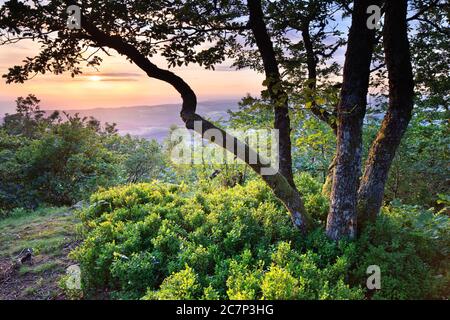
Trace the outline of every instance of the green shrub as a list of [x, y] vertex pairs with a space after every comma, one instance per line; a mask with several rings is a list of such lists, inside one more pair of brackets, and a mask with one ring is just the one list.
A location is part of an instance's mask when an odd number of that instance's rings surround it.
[[302, 173], [296, 177], [295, 181], [297, 186], [299, 190], [303, 196], [305, 204], [305, 208], [308, 212], [315, 220], [325, 226], [328, 213], [329, 205], [329, 201], [327, 197], [322, 194], [322, 184], [320, 183], [310, 175], [306, 173]]
[[[87, 291], [106, 287], [119, 297], [128, 298], [140, 298], [148, 291], [147, 298], [160, 298], [170, 296], [171, 286], [164, 281], [188, 267], [195, 273], [199, 288], [192, 298], [209, 298], [256, 299], [263, 298], [262, 284], [266, 272], [272, 269], [272, 253], [277, 250], [280, 241], [293, 242], [292, 252], [301, 252], [305, 243], [298, 232], [291, 225], [289, 217], [283, 206], [277, 201], [263, 182], [252, 181], [246, 186], [237, 186], [231, 189], [224, 188], [204, 191], [201, 187], [197, 192], [188, 191], [185, 185], [177, 186], [158, 182], [120, 187], [95, 193], [91, 198], [91, 206], [81, 213], [86, 240], [73, 254], [80, 262], [83, 272], [83, 284]], [[344, 252], [338, 249], [328, 256], [332, 261]], [[321, 270], [329, 267], [330, 262], [315, 267]], [[164, 282], [164, 294], [157, 294], [158, 290], [162, 290]], [[180, 293], [172, 292], [175, 297]]]
[[260, 294], [261, 280], [263, 273], [261, 261], [258, 266], [256, 261], [253, 259], [252, 254], [249, 250], [245, 250], [241, 255], [230, 261], [229, 273], [227, 281], [226, 280], [228, 298], [234, 300], [252, 300], [257, 299]]
[[[247, 185], [230, 188], [207, 187], [204, 183], [194, 191], [183, 185], [173, 185], [155, 181], [149, 184], [129, 185], [99, 192], [91, 196], [91, 206], [80, 213], [86, 241], [71, 254], [79, 261], [83, 274], [83, 286], [87, 294], [98, 289], [110, 291], [114, 297], [130, 299], [275, 299], [360, 299], [373, 294], [373, 298], [392, 298], [441, 297], [445, 291], [448, 263], [445, 259], [448, 248], [448, 218], [416, 207], [394, 206], [386, 209], [375, 225], [367, 229], [358, 241], [336, 243], [329, 240], [321, 227], [303, 238], [292, 226], [287, 212], [262, 181], [249, 181]], [[374, 293], [365, 292], [367, 266], [375, 264], [382, 268], [382, 290]], [[312, 195], [321, 190], [312, 185], [302, 184], [303, 193]]]
[[155, 291], [149, 291], [143, 298], [151, 300], [155, 299], [160, 300], [191, 300], [197, 297], [200, 287], [197, 280], [197, 276], [193, 270], [193, 269], [186, 265], [186, 268], [176, 273], [174, 273], [165, 279], [161, 285], [159, 290]]
[[264, 299], [273, 300], [280, 300], [278, 299], [287, 300], [296, 299], [298, 296], [298, 291], [302, 289], [299, 286], [299, 282], [289, 271], [275, 265], [270, 267], [269, 271], [264, 274], [264, 278], [261, 285], [262, 293]]
[[361, 278], [365, 277], [366, 268], [370, 265], [379, 265], [381, 270], [381, 281], [382, 289], [374, 293], [373, 298], [378, 299], [416, 299], [431, 298], [436, 299], [443, 298], [448, 295], [450, 279], [448, 274], [449, 264], [448, 256], [450, 245], [450, 225], [448, 216], [433, 213], [431, 210], [426, 210], [418, 206], [409, 206], [394, 202], [391, 207], [386, 207], [374, 226], [368, 227], [358, 242], [358, 251], [359, 260], [354, 272], [356, 276]]
[[32, 94], [25, 98], [18, 98], [15, 114], [5, 116], [4, 123], [0, 125], [0, 213], [3, 217], [9, 210], [20, 207], [31, 209], [44, 205], [71, 205], [81, 200], [85, 200], [101, 187], [107, 188], [124, 183], [132, 183], [151, 180], [155, 178], [165, 178], [167, 174], [162, 148], [157, 142], [132, 137], [128, 135], [124, 137], [118, 135], [114, 124], [107, 123], [102, 126], [99, 121], [93, 118], [81, 117], [77, 114], [71, 115], [65, 113], [64, 119], [57, 111], [48, 116], [39, 108], [39, 100]]
[[109, 187], [118, 182], [118, 157], [103, 146], [102, 137], [94, 130], [80, 121], [71, 121], [65, 122], [51, 127], [46, 131], [40, 134], [39, 139], [28, 139], [5, 135], [0, 132], [0, 181], [0, 208], [10, 209], [18, 206], [32, 208], [43, 204], [58, 205], [69, 205], [86, 198], [100, 186]]

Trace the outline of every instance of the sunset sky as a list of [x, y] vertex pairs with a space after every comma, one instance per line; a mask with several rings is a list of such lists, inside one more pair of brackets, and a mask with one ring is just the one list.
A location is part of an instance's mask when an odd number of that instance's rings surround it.
[[[117, 107], [141, 105], [150, 105], [179, 102], [180, 98], [177, 92], [171, 87], [163, 82], [149, 78], [137, 67], [112, 50], [113, 57], [103, 56], [104, 60], [98, 71], [92, 68], [83, 68], [84, 74], [73, 79], [68, 75], [39, 75], [23, 84], [6, 84], [4, 79], [0, 79], [0, 114], [14, 111], [14, 100], [19, 96], [25, 96], [32, 93], [42, 100], [41, 104], [44, 109], [86, 109], [100, 107]], [[250, 70], [237, 71], [229, 68], [230, 63], [225, 63], [211, 72], [194, 65], [182, 68], [172, 69], [190, 84], [198, 95], [199, 100], [228, 99], [236, 100], [248, 93], [259, 94], [262, 88], [263, 76]], [[24, 41], [17, 44], [0, 47], [0, 74], [5, 74], [8, 68], [21, 63], [24, 58], [34, 56], [38, 51], [38, 45], [29, 41]], [[155, 57], [152, 61], [161, 67], [166, 67], [165, 59]]]

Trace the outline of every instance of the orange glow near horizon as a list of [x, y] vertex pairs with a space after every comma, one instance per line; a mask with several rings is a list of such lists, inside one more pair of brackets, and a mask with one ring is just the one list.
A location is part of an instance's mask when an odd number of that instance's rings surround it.
[[[20, 96], [26, 96], [31, 93], [36, 95], [41, 101], [42, 109], [59, 109], [63, 110], [74, 109], [107, 108], [143, 105], [154, 105], [180, 102], [180, 95], [169, 85], [161, 81], [149, 78], [143, 71], [116, 53], [111, 56], [101, 56], [104, 60], [98, 71], [92, 68], [83, 68], [83, 74], [71, 79], [69, 74], [57, 75], [38, 75], [23, 84], [6, 84], [3, 78], [0, 82], [0, 113], [11, 112], [16, 98]], [[230, 69], [220, 68], [216, 71], [205, 70], [198, 66], [192, 65], [187, 67], [171, 69], [182, 78], [195, 90], [199, 101], [232, 99], [237, 101], [248, 93], [258, 95], [262, 89], [263, 76], [250, 70], [237, 71]], [[15, 65], [20, 65], [22, 60], [38, 53], [38, 45], [29, 41], [25, 41], [18, 44], [0, 47], [0, 74], [5, 74], [9, 68]], [[156, 58], [152, 61], [161, 67], [165, 67], [165, 60], [161, 58]]]
[[90, 76], [89, 79], [91, 81], [102, 81], [102, 77], [100, 76]]

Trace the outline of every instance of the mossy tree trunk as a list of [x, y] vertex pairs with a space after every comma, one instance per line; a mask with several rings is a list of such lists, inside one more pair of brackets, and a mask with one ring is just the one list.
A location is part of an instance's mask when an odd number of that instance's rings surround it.
[[375, 40], [375, 31], [368, 28], [367, 21], [369, 17], [367, 10], [370, 5], [380, 5], [382, 1], [366, 0], [355, 0], [352, 16], [352, 25], [350, 30], [343, 75], [343, 82], [340, 99], [337, 110], [337, 139], [336, 162], [334, 169], [333, 180], [330, 199], [330, 209], [327, 221], [327, 234], [329, 238], [336, 240], [344, 238], [355, 238], [357, 233], [357, 195], [361, 166], [363, 120], [365, 116], [371, 63]]
[[381, 208], [383, 200], [385, 187], [391, 165], [403, 136], [406, 131], [412, 115], [414, 94], [414, 82], [407, 30], [407, 0], [386, 1], [385, 24], [383, 32], [384, 41], [385, 59], [389, 75], [389, 106], [379, 131], [370, 149], [359, 191], [358, 207], [359, 215], [359, 221], [361, 226], [375, 220]]

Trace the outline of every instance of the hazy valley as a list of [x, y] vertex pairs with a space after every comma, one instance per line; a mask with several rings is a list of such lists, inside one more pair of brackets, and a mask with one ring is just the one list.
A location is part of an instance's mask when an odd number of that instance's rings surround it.
[[[149, 139], [155, 139], [161, 143], [167, 135], [171, 126], [174, 125], [184, 127], [183, 123], [179, 115], [182, 107], [178, 104], [163, 104], [165, 105], [139, 106], [116, 108], [101, 108], [78, 110], [66, 110], [66, 112], [73, 115], [77, 113], [81, 116], [91, 116], [103, 122], [116, 123], [120, 134], [129, 134]], [[213, 101], [204, 101], [198, 103], [197, 112], [204, 117], [213, 120], [227, 119], [228, 115], [226, 110], [235, 110], [239, 107], [237, 101], [229, 100], [215, 100]]]

